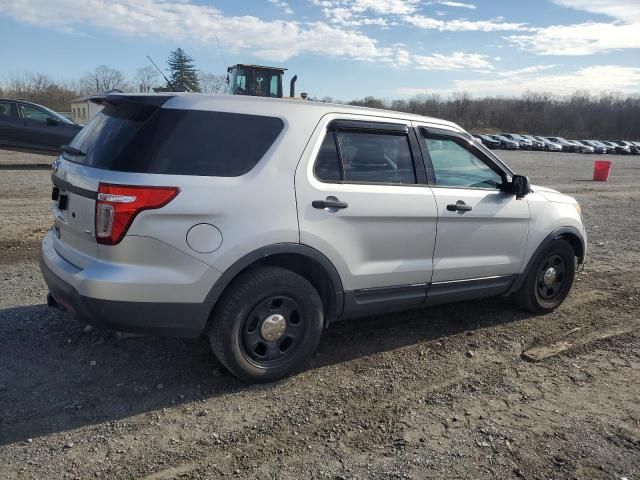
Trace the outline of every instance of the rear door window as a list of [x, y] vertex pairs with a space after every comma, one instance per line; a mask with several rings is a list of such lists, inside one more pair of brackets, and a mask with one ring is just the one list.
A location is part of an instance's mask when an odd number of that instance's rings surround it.
[[326, 182], [340, 182], [392, 184], [417, 184], [409, 140], [406, 133], [397, 134], [393, 133], [350, 130], [346, 131], [337, 130], [327, 132], [314, 166], [314, 172], [317, 178]]
[[128, 104], [104, 108], [74, 139], [72, 146], [84, 152], [85, 156], [70, 155], [70, 160], [96, 167], [111, 170], [144, 173], [208, 176], [238, 176], [249, 172], [265, 154], [285, 127], [281, 118], [231, 113], [158, 108]]
[[48, 118], [53, 118], [45, 112], [35, 107], [28, 105], [19, 105], [23, 119], [32, 120], [38, 122], [42, 122], [42, 123], [46, 122]]
[[315, 176], [319, 179], [326, 182], [333, 183], [340, 182], [342, 179], [340, 160], [335, 140], [335, 136], [334, 132], [327, 132], [320, 149], [314, 167]]

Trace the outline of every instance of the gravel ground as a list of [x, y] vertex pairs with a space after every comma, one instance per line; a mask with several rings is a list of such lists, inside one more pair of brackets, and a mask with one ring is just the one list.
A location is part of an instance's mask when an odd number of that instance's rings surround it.
[[[504, 299], [489, 299], [336, 324], [326, 332], [319, 351], [298, 375], [269, 385], [246, 386], [227, 374], [215, 360], [205, 341], [125, 336], [88, 328], [43, 304], [46, 292], [37, 267], [37, 244], [50, 223], [48, 170], [3, 170], [0, 158], [0, 478], [270, 478], [405, 478], [640, 479], [640, 320], [640, 220], [636, 209], [640, 199], [640, 157], [615, 157], [612, 177], [608, 183], [590, 182], [594, 156], [529, 152], [506, 152], [500, 154], [517, 172], [530, 175], [533, 181], [575, 195], [582, 205], [590, 242], [588, 262], [566, 303], [552, 314], [535, 317], [514, 308]], [[529, 347], [569, 347], [537, 364], [523, 360], [520, 354]]]

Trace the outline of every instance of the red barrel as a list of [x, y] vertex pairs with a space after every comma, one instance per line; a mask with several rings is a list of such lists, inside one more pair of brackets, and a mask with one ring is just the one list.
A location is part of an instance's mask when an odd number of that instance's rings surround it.
[[612, 162], [603, 160], [596, 160], [594, 163], [593, 181], [602, 181], [606, 182], [609, 176]]

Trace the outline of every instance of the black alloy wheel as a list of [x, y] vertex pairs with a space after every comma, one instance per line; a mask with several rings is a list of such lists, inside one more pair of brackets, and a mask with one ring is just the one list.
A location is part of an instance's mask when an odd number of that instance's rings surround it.
[[307, 329], [307, 324], [301, 321], [301, 308], [296, 301], [287, 296], [278, 295], [269, 297], [258, 302], [248, 315], [244, 322], [242, 340], [243, 351], [249, 360], [261, 366], [269, 366], [286, 360], [287, 357], [292, 355], [300, 345]]

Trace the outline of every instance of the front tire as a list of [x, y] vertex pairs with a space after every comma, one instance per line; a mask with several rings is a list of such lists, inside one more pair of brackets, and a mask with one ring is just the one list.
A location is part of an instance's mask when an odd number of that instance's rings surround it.
[[219, 361], [234, 375], [242, 380], [253, 383], [269, 382], [287, 376], [297, 369], [315, 350], [320, 340], [324, 323], [323, 304], [317, 291], [306, 279], [287, 269], [269, 266], [250, 269], [235, 279], [219, 301], [219, 306], [214, 313], [209, 331], [209, 338], [212, 349]]
[[516, 304], [526, 310], [536, 313], [547, 313], [553, 311], [566, 299], [574, 281], [576, 266], [575, 254], [572, 247], [564, 240], [559, 239], [553, 241], [549, 247], [535, 260], [523, 284], [513, 297]]

